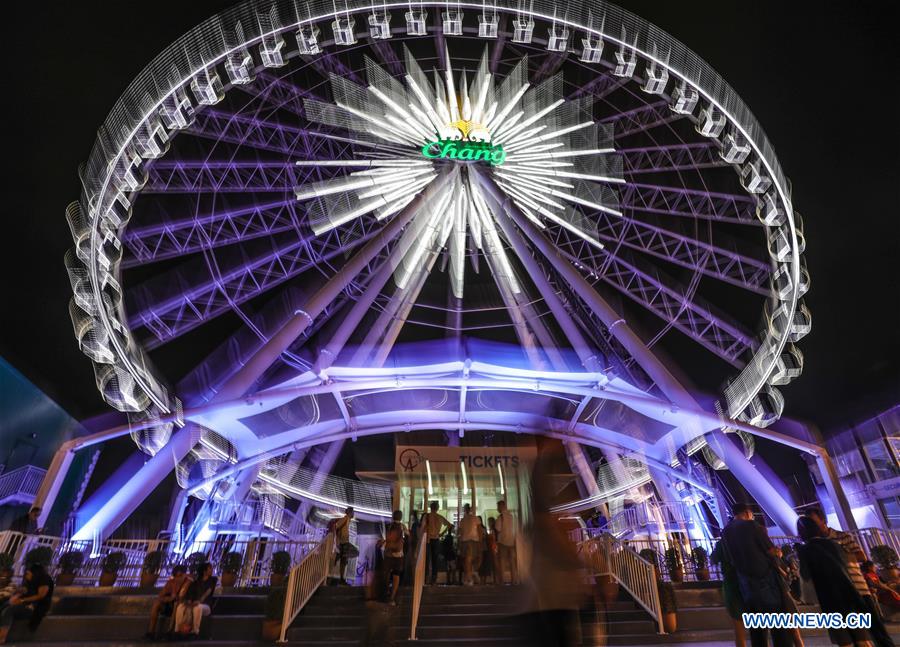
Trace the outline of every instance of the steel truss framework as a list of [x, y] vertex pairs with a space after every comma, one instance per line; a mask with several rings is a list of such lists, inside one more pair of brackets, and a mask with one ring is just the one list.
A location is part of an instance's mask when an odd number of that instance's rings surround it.
[[[279, 380], [286, 367], [302, 374], [303, 388], [330, 394], [340, 413], [314, 441], [325, 442], [398, 425], [396, 410], [369, 418], [354, 413], [344, 394], [360, 365], [330, 368], [351, 341], [365, 342], [353, 357], [376, 367], [387, 359], [434, 269], [448, 272], [451, 297], [466, 314], [465, 276], [486, 266], [513, 330], [532, 366], [553, 368], [531, 392], [566, 393], [562, 356], [574, 350], [591, 377], [566, 418], [520, 412], [518, 424], [459, 409], [455, 415], [421, 414], [421, 424], [458, 430], [520, 425], [619, 452], [635, 450], [664, 465], [682, 445], [729, 424], [704, 413], [649, 349], [673, 329], [741, 371], [726, 388], [721, 408], [736, 427], [770, 423], [778, 385], [798, 376], [803, 358], [793, 345], [809, 328], [808, 312], [798, 304], [808, 280], [801, 270], [802, 235], [779, 164], [759, 126], [733, 90], [682, 44], [613, 5], [593, 0], [562, 13], [542, 0], [528, 10], [497, 3], [496, 12], [541, 27], [526, 39], [516, 31], [455, 31], [434, 3], [434, 22], [417, 26], [414, 16], [386, 31], [354, 32], [351, 15], [359, 26], [393, 7], [354, 5], [339, 13], [317, 1], [302, 9], [285, 0], [263, 15], [249, 2], [215, 18], [221, 34], [242, 33], [239, 45], [219, 43], [205, 31], [191, 33], [147, 69], [137, 87], [124, 95], [87, 166], [84, 197], [68, 212], [77, 250], [71, 266], [78, 341], [98, 364], [98, 386], [115, 406], [157, 424], [177, 460], [191, 449], [190, 429], [199, 424], [230, 440], [240, 466], [263, 455], [252, 447], [267, 440], [222, 413], [176, 415], [184, 395], [189, 413], [201, 401], [215, 407]], [[245, 324], [223, 348], [240, 343], [240, 361], [223, 368], [219, 351], [193, 373], [204, 374], [205, 393], [169, 389], [144, 355], [232, 310]], [[653, 392], [652, 419], [676, 419], [675, 431], [638, 447], [621, 438], [620, 430], [590, 429], [578, 418], [606, 381], [633, 395], [630, 407], [647, 415], [635, 391]], [[419, 152], [425, 135], [460, 140], [475, 126], [481, 141], [504, 143], [510, 159], [491, 171], [459, 164], [427, 166]], [[705, 299], [701, 281], [716, 281], [743, 298], [768, 299], [769, 324], [757, 334]], [[601, 282], [662, 322], [653, 339], [644, 343], [630, 330], [627, 312], [617, 313], [602, 298]], [[499, 379], [491, 386], [459, 381], [457, 366], [420, 384], [429, 389], [499, 388], [518, 393], [521, 386]], [[418, 70], [404, 42], [433, 38], [434, 80]], [[122, 498], [84, 526], [106, 532], [133, 503]], [[254, 311], [264, 295], [290, 302], [262, 325]], [[552, 165], [529, 155], [529, 145], [546, 141], [559, 156]], [[745, 475], [743, 461], [719, 441], [710, 440], [729, 467]], [[486, 47], [482, 58], [453, 59], [462, 40]], [[163, 470], [156, 454], [135, 479], [155, 479]], [[152, 277], [132, 286], [119, 271], [139, 269]], [[586, 36], [559, 45], [559, 26]], [[210, 461], [204, 471], [235, 473], [234, 468]], [[347, 210], [380, 194], [378, 207]], [[375, 333], [364, 328], [369, 311], [377, 314]], [[312, 289], [289, 292], [297, 276]], [[479, 16], [483, 7], [462, 3], [458, 7]], [[376, 171], [351, 171], [363, 161]], [[771, 491], [758, 494], [776, 508]], [[573, 134], [589, 126], [592, 139]]]

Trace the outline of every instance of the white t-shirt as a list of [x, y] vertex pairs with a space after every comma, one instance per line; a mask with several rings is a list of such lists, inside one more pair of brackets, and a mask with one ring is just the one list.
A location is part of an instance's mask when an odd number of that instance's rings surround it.
[[480, 539], [478, 529], [478, 518], [472, 513], [464, 515], [460, 522], [460, 529], [459, 531], [460, 541], [477, 541]]
[[495, 526], [498, 543], [505, 546], [514, 546], [516, 542], [517, 527], [515, 518], [509, 510], [506, 510], [498, 516]]

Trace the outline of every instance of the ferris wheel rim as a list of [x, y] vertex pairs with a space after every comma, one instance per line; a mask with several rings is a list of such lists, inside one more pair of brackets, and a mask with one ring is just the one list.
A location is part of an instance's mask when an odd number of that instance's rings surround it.
[[[792, 319], [799, 300], [800, 256], [793, 212], [786, 183], [776, 158], [769, 159], [764, 148], [772, 148], [754, 117], [751, 124], [745, 127], [705, 88], [690, 81], [684, 72], [672, 67], [652, 52], [646, 51], [609, 32], [528, 9], [498, 6], [490, 7], [498, 13], [526, 15], [542, 21], [563, 25], [595, 35], [604, 40], [631, 50], [645, 61], [654, 61], [684, 82], [689, 84], [712, 105], [718, 107], [743, 134], [766, 168], [780, 198], [791, 234], [793, 287], [787, 321]], [[228, 54], [261, 43], [266, 36], [283, 33], [301, 25], [321, 22], [338, 16], [409, 7], [408, 3], [395, 2], [378, 5], [363, 3], [343, 11], [331, 11], [286, 25], [250, 39], [212, 58], [183, 78], [167, 92], [163, 93], [135, 124], [118, 151], [106, 166], [108, 171], [101, 183], [101, 192], [85, 204], [104, 205], [104, 193], [110, 190], [115, 163], [123, 155], [135, 136], [141, 124], [156, 112], [165, 100], [188, 83], [199, 73], [221, 63]], [[91, 231], [90, 236], [91, 262], [88, 267], [95, 298], [101, 299], [101, 270], [98, 259], [102, 213], [100, 209], [88, 207]], [[144, 380], [144, 373], [133, 364], [130, 356], [131, 350], [122, 343], [116, 335], [110, 335], [117, 357], [154, 403], [164, 412], [169, 412], [170, 403], [159, 397], [154, 388]], [[769, 367], [760, 371], [762, 378], [755, 392], [747, 396], [744, 406], [766, 385], [766, 380], [774, 369], [776, 360], [788, 342], [789, 335], [786, 330], [767, 350]], [[438, 2], [426, 2], [415, 5], [423, 8], [427, 7], [484, 10], [486, 5], [464, 2], [451, 4]], [[614, 9], [650, 28], [654, 27], [631, 13], [601, 2], [596, 4], [609, 10]], [[105, 308], [100, 307], [100, 318], [107, 330], [111, 330], [112, 324]], [[763, 138], [759, 141], [748, 131], [753, 127], [758, 128]], [[756, 354], [749, 364], [765, 363], [766, 357], [758, 360]], [[251, 2], [245, 2], [237, 9], [249, 9], [255, 5]], [[711, 71], [708, 65], [694, 54], [694, 59]], [[739, 97], [726, 84], [726, 88], [740, 101]], [[88, 191], [86, 183], [83, 201], [87, 199]], [[224, 12], [215, 18], [229, 14]], [[760, 353], [765, 345], [760, 345]]]

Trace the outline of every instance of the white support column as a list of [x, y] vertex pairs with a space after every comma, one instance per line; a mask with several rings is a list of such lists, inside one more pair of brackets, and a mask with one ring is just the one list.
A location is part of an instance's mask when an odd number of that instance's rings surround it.
[[[422, 206], [432, 200], [456, 172], [455, 168], [448, 167], [385, 225], [381, 232], [369, 241], [301, 307], [296, 309], [291, 319], [257, 351], [217, 392], [211, 399], [211, 404], [241, 397], [312, 322], [381, 251], [393, 239], [407, 226]], [[147, 494], [159, 484], [192, 447], [190, 425], [187, 425], [172, 436], [169, 442], [157, 455], [149, 459], [76, 533], [78, 539], [91, 539], [95, 531], [104, 537], [121, 524], [138, 506]]]
[[[515, 223], [586, 303], [675, 406], [688, 410], [701, 408], [693, 397], [630, 328], [622, 317], [605, 301], [579, 272], [517, 207], [488, 174], [478, 172], [477, 177], [481, 186], [503, 209]], [[730, 442], [723, 443], [724, 435], [720, 430], [706, 435], [708, 442], [749, 492], [776, 522], [783, 531], [794, 534], [797, 515], [771, 483], [762, 479], [754, 467]], [[716, 447], [721, 447], [725, 455], [718, 451]]]

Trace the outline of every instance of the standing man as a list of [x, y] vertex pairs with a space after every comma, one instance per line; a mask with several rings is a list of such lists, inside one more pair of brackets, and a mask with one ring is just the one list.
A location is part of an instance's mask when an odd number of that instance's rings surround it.
[[394, 510], [392, 523], [388, 526], [385, 539], [383, 540], [384, 556], [384, 569], [391, 587], [390, 604], [396, 607], [396, 598], [402, 576], [405, 570], [404, 565], [405, 549], [409, 539], [409, 531], [402, 521], [402, 511]]
[[[778, 551], [769, 538], [765, 528], [755, 521], [750, 505], [737, 503], [732, 507], [733, 519], [723, 531], [720, 543], [727, 559], [735, 568], [741, 597], [744, 602], [744, 611], [782, 613], [787, 611], [781, 577], [775, 562]], [[785, 629], [771, 629], [773, 647], [790, 647], [793, 643], [791, 632]], [[751, 647], [766, 647], [768, 643], [768, 629], [749, 629]]]
[[497, 503], [499, 515], [495, 524], [497, 536], [499, 571], [499, 583], [505, 583], [505, 573], [508, 566], [510, 572], [512, 584], [519, 584], [516, 546], [517, 532], [517, 522], [512, 513], [508, 510], [506, 502], [502, 500]]
[[353, 507], [346, 507], [344, 516], [335, 523], [334, 530], [339, 551], [340, 569], [340, 577], [339, 584], [350, 584], [346, 581], [345, 574], [349, 560], [358, 556], [358, 550], [350, 542], [350, 526], [351, 522], [354, 517], [354, 511]]
[[34, 506], [27, 513], [14, 520], [10, 528], [10, 530], [28, 535], [39, 535], [41, 530], [38, 526], [38, 518], [42, 510], [39, 506]]
[[846, 556], [847, 570], [854, 587], [861, 597], [871, 614], [871, 624], [869, 631], [877, 647], [894, 647], [894, 643], [883, 622], [879, 606], [872, 595], [860, 565], [868, 559], [859, 544], [850, 533], [837, 530], [829, 527], [824, 512], [820, 509], [814, 508], [807, 511], [807, 516], [811, 518], [820, 529], [825, 537], [832, 540], [838, 544]]
[[441, 536], [446, 528], [450, 528], [452, 525], [448, 520], [437, 512], [439, 507], [437, 500], [430, 503], [430, 511], [423, 516], [422, 525], [427, 535], [427, 556], [426, 572], [430, 572], [430, 584], [436, 584], [438, 569], [438, 558], [441, 553]]
[[470, 504], [464, 504], [464, 517], [460, 520], [459, 529], [460, 552], [463, 565], [463, 585], [468, 586], [472, 586], [474, 582], [473, 575], [473, 566], [476, 556], [476, 552], [481, 550], [478, 524], [478, 520], [474, 513]]

